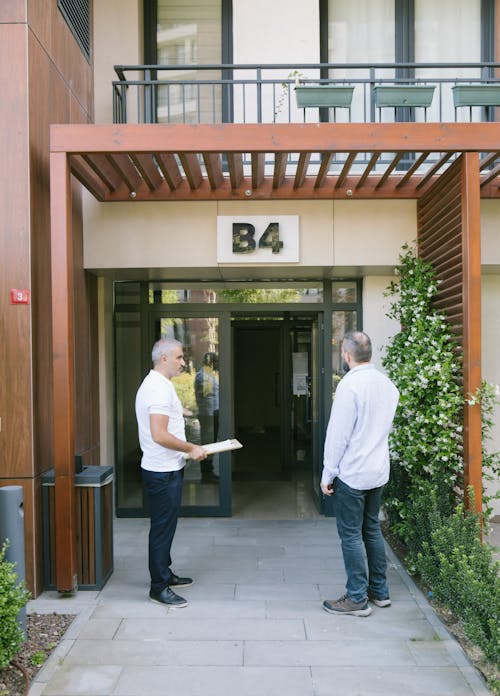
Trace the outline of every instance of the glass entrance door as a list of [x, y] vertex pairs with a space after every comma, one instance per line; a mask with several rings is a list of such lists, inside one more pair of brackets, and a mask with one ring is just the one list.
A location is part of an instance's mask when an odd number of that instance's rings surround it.
[[[226, 392], [227, 375], [229, 368], [221, 340], [221, 316], [170, 316], [163, 313], [152, 316], [152, 343], [161, 338], [174, 338], [183, 344], [186, 367], [181, 375], [174, 377], [172, 381], [183, 407], [187, 440], [202, 445], [229, 437], [226, 425], [228, 419], [227, 400], [221, 397]], [[184, 481], [181, 514], [185, 516], [192, 515], [231, 515], [231, 452], [224, 452], [207, 458], [204, 462], [187, 461], [184, 472]]]

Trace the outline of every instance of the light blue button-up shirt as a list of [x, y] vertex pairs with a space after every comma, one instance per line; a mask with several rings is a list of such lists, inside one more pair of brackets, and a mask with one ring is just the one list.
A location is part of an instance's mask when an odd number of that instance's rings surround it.
[[335, 394], [325, 440], [322, 484], [328, 485], [337, 477], [353, 489], [368, 490], [384, 485], [388, 481], [390, 472], [388, 439], [399, 398], [399, 392], [393, 383], [371, 363], [363, 363], [352, 368], [339, 383]]

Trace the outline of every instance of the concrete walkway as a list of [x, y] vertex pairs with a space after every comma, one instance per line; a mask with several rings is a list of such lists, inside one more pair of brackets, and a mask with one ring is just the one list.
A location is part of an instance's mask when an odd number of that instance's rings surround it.
[[148, 600], [147, 545], [148, 520], [116, 520], [115, 525], [115, 571], [102, 592], [82, 591], [68, 599], [49, 592], [29, 603], [28, 611], [74, 613], [78, 616], [32, 686], [29, 696], [292, 696], [484, 696], [489, 693], [479, 675], [389, 549], [389, 579], [393, 606], [383, 609], [374, 607], [370, 617], [332, 616], [321, 609], [321, 600], [335, 598], [344, 593], [345, 576], [334, 519], [268, 521], [206, 518], [180, 520], [173, 554], [175, 572], [193, 576], [196, 584], [180, 592], [190, 603], [185, 609], [166, 609]]

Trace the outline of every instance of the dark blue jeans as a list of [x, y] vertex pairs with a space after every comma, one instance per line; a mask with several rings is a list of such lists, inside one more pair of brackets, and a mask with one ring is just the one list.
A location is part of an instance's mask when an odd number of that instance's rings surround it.
[[176, 530], [182, 495], [183, 470], [168, 472], [153, 472], [142, 469], [143, 482], [148, 497], [151, 521], [149, 536], [149, 570], [151, 578], [151, 590], [152, 594], [158, 594], [168, 585], [172, 573], [170, 568], [171, 562], [171, 548], [174, 535]]
[[352, 602], [363, 602], [369, 593], [378, 598], [389, 597], [386, 575], [387, 566], [384, 543], [379, 521], [379, 512], [382, 498], [383, 486], [369, 490], [359, 490], [351, 488], [337, 477], [334, 482], [334, 507], [338, 532], [341, 542], [344, 564], [347, 577], [346, 591]]

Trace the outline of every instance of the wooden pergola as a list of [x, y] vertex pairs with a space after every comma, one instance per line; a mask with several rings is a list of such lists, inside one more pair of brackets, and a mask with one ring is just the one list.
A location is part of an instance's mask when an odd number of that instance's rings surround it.
[[[76, 543], [74, 465], [74, 311], [72, 299], [73, 258], [72, 243], [71, 176], [75, 177], [99, 201], [169, 201], [234, 200], [417, 199], [419, 254], [432, 262], [441, 281], [437, 305], [446, 313], [462, 349], [464, 394], [474, 393], [481, 383], [481, 311], [480, 198], [500, 198], [500, 123], [461, 124], [447, 123], [351, 124], [311, 124], [129, 125], [53, 125], [51, 131], [50, 155], [54, 461], [55, 478], [56, 586], [61, 592], [74, 590], [76, 573]], [[464, 486], [473, 485], [477, 510], [481, 508], [481, 417], [479, 405], [464, 409]], [[397, 165], [406, 158], [412, 164], [402, 171]]]

